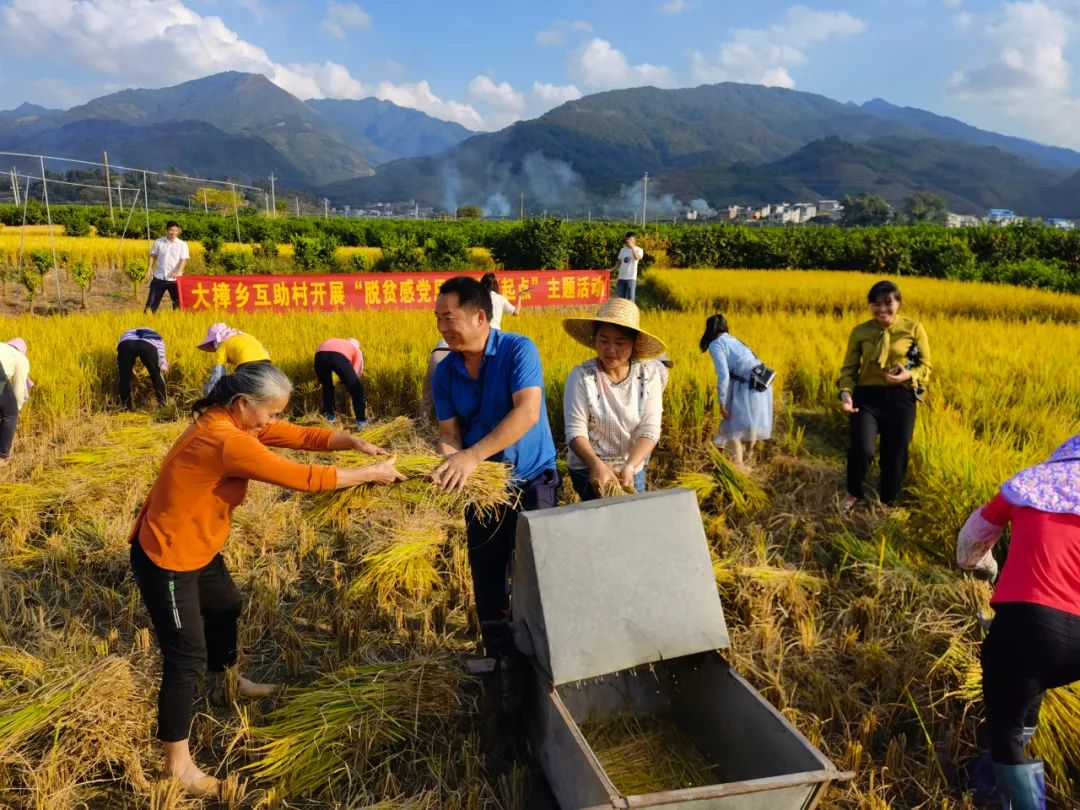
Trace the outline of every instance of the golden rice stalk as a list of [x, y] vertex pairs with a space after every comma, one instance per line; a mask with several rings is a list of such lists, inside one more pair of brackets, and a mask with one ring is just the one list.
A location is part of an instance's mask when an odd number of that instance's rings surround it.
[[322, 677], [313, 687], [291, 691], [282, 705], [267, 716], [265, 725], [253, 728], [251, 753], [256, 759], [243, 768], [257, 779], [270, 782], [286, 795], [295, 796], [323, 793], [350, 779], [359, 777], [373, 765], [400, 759], [410, 760], [423, 742], [446, 732], [446, 720], [456, 719], [462, 698], [461, 685], [463, 670], [447, 655], [441, 653], [406, 661], [349, 667]]
[[381, 447], [392, 447], [401, 442], [411, 439], [416, 433], [416, 427], [414, 421], [406, 416], [400, 416], [388, 421], [367, 427], [358, 433], [359, 438]]
[[618, 716], [607, 720], [582, 724], [582, 732], [612, 784], [625, 796], [632, 796], [708, 785], [714, 781], [713, 768], [685, 734], [670, 719], [651, 714]]
[[354, 599], [367, 599], [382, 607], [403, 602], [414, 604], [420, 603], [444, 582], [438, 566], [438, 556], [447, 541], [446, 529], [437, 525], [413, 525], [397, 529], [391, 545], [368, 555], [362, 561], [363, 571], [349, 589], [349, 596]]
[[[468, 507], [484, 512], [514, 503], [514, 495], [510, 488], [510, 468], [506, 464], [494, 462], [482, 462], [469, 477], [464, 488], [456, 492], [444, 492], [435, 485], [431, 475], [445, 461], [444, 457], [413, 454], [397, 454], [395, 467], [409, 479], [393, 488], [378, 488], [366, 485], [317, 494], [312, 500], [306, 517], [319, 527], [352, 511], [371, 509], [373, 497], [380, 500], [395, 498], [406, 504], [416, 507], [431, 507], [452, 513], [459, 513]], [[369, 466], [380, 462], [384, 457], [355, 453], [342, 453], [337, 456], [342, 466]]]

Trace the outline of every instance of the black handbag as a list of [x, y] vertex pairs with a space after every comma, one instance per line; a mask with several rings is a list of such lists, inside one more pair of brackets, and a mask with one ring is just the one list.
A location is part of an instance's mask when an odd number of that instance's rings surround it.
[[768, 367], [762, 362], [751, 370], [749, 384], [752, 390], [757, 391], [765, 391], [770, 387], [776, 375], [776, 371]]

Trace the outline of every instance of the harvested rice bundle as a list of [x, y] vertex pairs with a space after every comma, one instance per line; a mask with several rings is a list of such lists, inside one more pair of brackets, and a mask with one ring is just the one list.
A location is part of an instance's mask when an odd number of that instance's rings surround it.
[[[139, 791], [148, 787], [140, 760], [140, 745], [149, 737], [150, 686], [128, 659], [112, 656], [77, 667], [57, 662], [65, 671], [58, 675], [54, 669], [43, 669], [30, 677], [40, 683], [26, 691], [9, 689], [0, 698], [0, 770], [6, 770], [8, 781], [0, 790], [0, 804], [10, 797], [6, 791], [29, 792], [33, 798], [26, 806], [46, 806], [49, 798], [64, 794], [73, 806], [99, 791], [104, 773], [124, 780]], [[63, 769], [52, 769], [54, 763], [63, 763]]]
[[417, 434], [417, 429], [413, 419], [405, 416], [400, 416], [380, 424], [370, 425], [358, 433], [359, 438], [381, 447], [391, 448], [402, 442], [412, 439]]
[[582, 725], [582, 732], [612, 784], [624, 795], [630, 796], [703, 786], [715, 782], [713, 768], [685, 734], [669, 718], [648, 714], [619, 716], [601, 721], [589, 721]]
[[251, 729], [253, 761], [244, 768], [257, 779], [269, 781], [285, 795], [296, 796], [327, 792], [353, 778], [361, 778], [372, 766], [401, 762], [407, 765], [420, 758], [427, 743], [447, 733], [448, 724], [456, 721], [461, 711], [463, 670], [448, 655], [440, 654], [399, 662], [348, 667], [323, 677], [313, 687], [291, 691], [282, 705], [267, 716], [265, 725]]
[[[410, 479], [394, 488], [384, 488], [375, 499], [368, 485], [322, 493], [314, 497], [306, 516], [318, 527], [353, 511], [370, 509], [379, 501], [385, 502], [397, 499], [414, 507], [428, 507], [459, 514], [466, 506], [486, 512], [502, 505], [512, 505], [514, 496], [509, 489], [510, 469], [506, 464], [494, 462], [482, 462], [471, 475], [460, 492], [443, 492], [433, 483], [432, 474], [446, 460], [440, 456], [398, 453], [395, 467]], [[365, 466], [381, 462], [383, 457], [347, 452], [336, 455], [340, 466]]]
[[448, 540], [444, 526], [425, 521], [393, 529], [392, 540], [382, 548], [366, 555], [362, 560], [363, 571], [350, 587], [349, 596], [355, 599], [368, 599], [381, 608], [404, 601], [415, 604], [421, 602], [433, 591], [442, 586], [443, 578], [439, 567], [438, 556]]

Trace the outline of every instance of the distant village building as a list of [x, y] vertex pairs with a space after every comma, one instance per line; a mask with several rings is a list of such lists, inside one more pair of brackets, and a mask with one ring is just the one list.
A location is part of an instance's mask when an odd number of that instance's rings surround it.
[[983, 222], [978, 216], [959, 214], [952, 212], [948, 212], [946, 216], [946, 226], [952, 228], [976, 227]]
[[1046, 224], [1055, 229], [1067, 231], [1071, 231], [1075, 229], [1075, 223], [1071, 220], [1060, 218], [1053, 218], [1046, 220]]
[[838, 200], [819, 200], [817, 204], [817, 215], [837, 216], [843, 209]]
[[1018, 218], [1016, 214], [1012, 210], [1006, 209], [991, 208], [988, 212], [988, 219], [991, 224], [1000, 225], [1007, 225], [1015, 222]]

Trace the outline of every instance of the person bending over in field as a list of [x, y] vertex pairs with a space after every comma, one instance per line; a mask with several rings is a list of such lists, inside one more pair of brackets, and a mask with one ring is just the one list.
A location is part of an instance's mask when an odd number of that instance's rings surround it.
[[166, 236], [157, 239], [151, 248], [149, 260], [151, 278], [148, 296], [144, 309], [145, 312], [156, 313], [166, 292], [169, 294], [174, 310], [179, 309], [178, 278], [182, 276], [190, 257], [189, 247], [185, 241], [179, 239], [181, 228], [175, 220], [166, 223]]
[[0, 345], [0, 466], [7, 463], [15, 437], [19, 412], [24, 406], [32, 384], [29, 377], [30, 365], [27, 355], [27, 343], [21, 338], [15, 337]]
[[520, 495], [516, 508], [502, 507], [487, 515], [468, 508], [465, 515], [469, 559], [477, 609], [487, 654], [494, 657], [506, 648], [508, 628], [501, 624], [508, 607], [508, 570], [514, 546], [518, 511], [555, 507], [560, 478], [556, 468], [556, 451], [545, 408], [543, 373], [537, 348], [528, 337], [491, 329], [491, 296], [475, 279], [461, 276], [448, 280], [440, 288], [436, 303], [437, 327], [450, 348], [447, 359], [436, 367], [433, 382], [433, 396], [438, 423], [440, 451], [448, 458], [434, 473], [435, 482], [445, 491], [461, 489], [481, 461], [505, 461], [512, 467], [513, 486]]
[[755, 380], [754, 369], [764, 366], [753, 351], [729, 332], [728, 324], [723, 314], [714, 314], [707, 319], [699, 345], [702, 352], [709, 351], [717, 376], [717, 395], [722, 422], [712, 442], [722, 450], [730, 448], [734, 462], [739, 467], [744, 466], [743, 441], [748, 443], [746, 459], [751, 459], [757, 441], [771, 438], [773, 415], [773, 392], [770, 384], [763, 389]]
[[270, 355], [260, 342], [251, 335], [232, 328], [220, 322], [211, 325], [204, 340], [197, 345], [200, 350], [214, 353], [215, 366], [203, 390], [204, 396], [210, 392], [221, 377], [227, 373], [229, 365], [236, 368], [248, 363], [270, 362]]
[[843, 412], [850, 414], [850, 435], [847, 462], [847, 492], [840, 509], [847, 511], [864, 498], [864, 480], [875, 451], [875, 439], [880, 435], [879, 463], [881, 472], [880, 501], [887, 506], [893, 505], [899, 495], [906, 474], [909, 447], [913, 434], [917, 402], [931, 371], [929, 346], [926, 330], [919, 322], [899, 316], [901, 292], [892, 281], [880, 281], [873, 285], [867, 295], [872, 319], [855, 327], [850, 335], [838, 385]]
[[317, 347], [314, 359], [314, 371], [322, 388], [323, 412], [328, 421], [332, 423], [336, 420], [336, 410], [334, 380], [334, 374], [344, 384], [352, 399], [357, 429], [362, 429], [366, 424], [365, 392], [361, 379], [364, 367], [364, 361], [358, 340], [354, 338], [343, 339], [333, 338], [325, 341]]
[[[207, 668], [222, 686], [226, 671], [237, 661], [237, 625], [243, 602], [220, 553], [229, 533], [233, 510], [244, 500], [250, 478], [301, 491], [324, 491], [364, 484], [391, 484], [405, 479], [394, 467], [394, 457], [368, 467], [352, 468], [300, 464], [275, 455], [270, 446], [316, 451], [355, 450], [372, 455], [385, 455], [383, 450], [352, 435], [319, 428], [301, 428], [280, 420], [293, 386], [283, 372], [269, 363], [242, 364], [235, 372], [219, 379], [208, 396], [194, 404], [195, 421], [170, 448], [131, 534], [131, 567], [165, 659], [158, 701], [158, 737], [165, 745], [165, 770], [192, 796], [213, 796], [218, 790], [218, 780], [206, 775], [192, 760], [188, 744], [195, 685]], [[272, 693], [276, 687], [238, 677], [240, 696], [259, 699]]]
[[139, 327], [125, 331], [120, 338], [117, 349], [117, 358], [119, 382], [119, 392], [122, 405], [127, 410], [133, 410], [131, 389], [136, 359], [140, 360], [148, 373], [159, 405], [165, 405], [167, 396], [165, 382], [162, 375], [169, 370], [163, 338], [155, 331], [146, 327]]
[[961, 568], [977, 570], [987, 579], [995, 579], [998, 569], [992, 550], [1007, 524], [1011, 524], [1011, 539], [1005, 564], [991, 600], [996, 612], [982, 647], [983, 693], [995, 784], [1004, 806], [1016, 810], [1045, 809], [1044, 763], [1028, 759], [1024, 749], [1034, 733], [1044, 692], [1080, 680], [1080, 434], [1063, 443], [1044, 463], [1024, 470], [1008, 480], [990, 502], [973, 512], [959, 533], [956, 557]]
[[522, 296], [528, 289], [519, 289], [515, 304], [511, 304], [509, 300], [501, 294], [497, 277], [493, 272], [487, 272], [481, 279], [481, 285], [489, 292], [492, 302], [492, 308], [491, 329], [501, 329], [503, 315], [518, 316], [522, 310]]
[[564, 391], [564, 416], [568, 466], [573, 487], [582, 500], [593, 500], [618, 491], [644, 492], [646, 487], [646, 469], [650, 455], [660, 438], [662, 411], [663, 380], [658, 370], [662, 365], [649, 361], [666, 351], [661, 340], [640, 329], [640, 314], [636, 304], [616, 297], [603, 304], [595, 317], [574, 317], [563, 320], [564, 329], [573, 339], [595, 351], [595, 356], [575, 367], [568, 376]]

